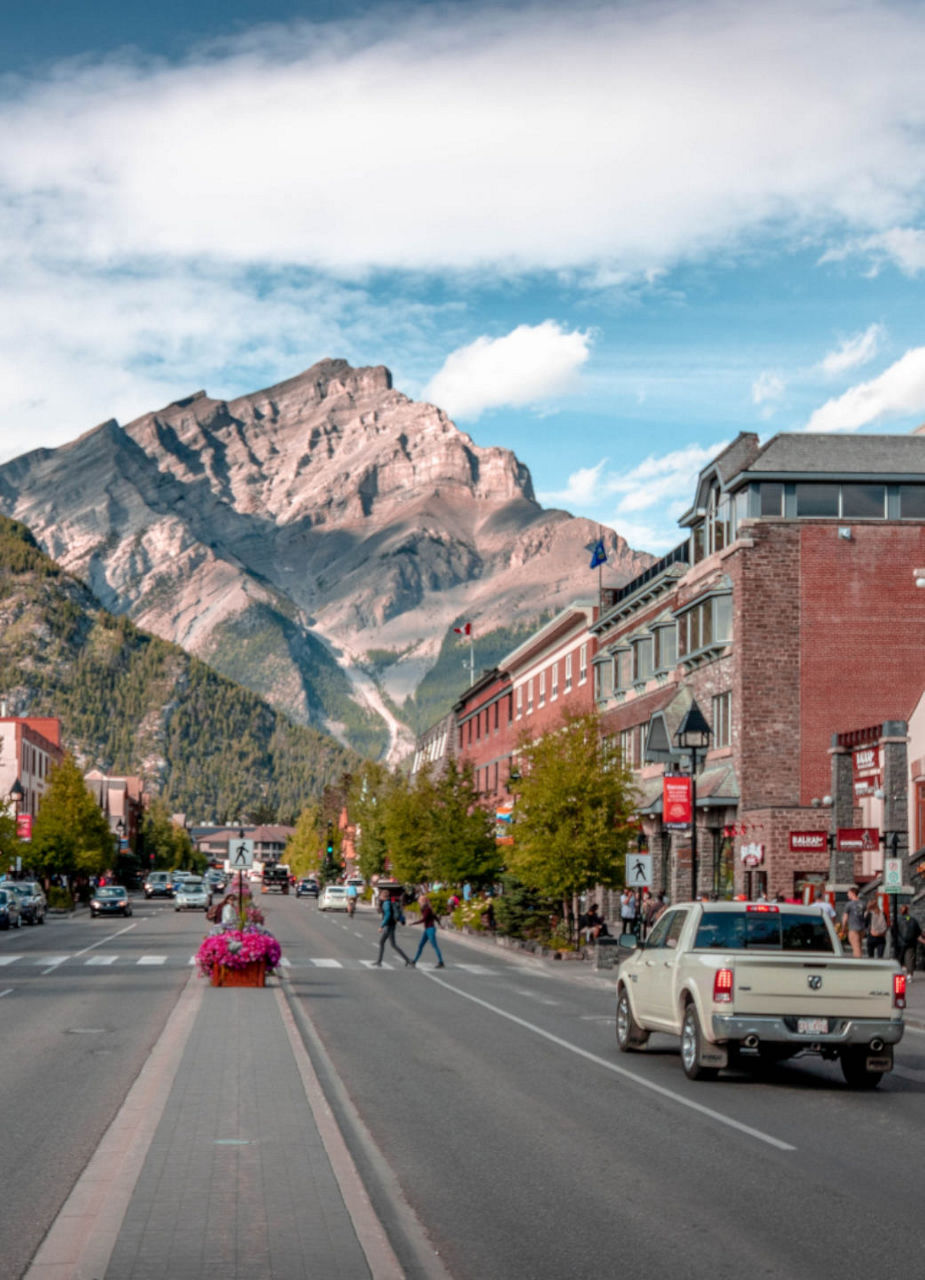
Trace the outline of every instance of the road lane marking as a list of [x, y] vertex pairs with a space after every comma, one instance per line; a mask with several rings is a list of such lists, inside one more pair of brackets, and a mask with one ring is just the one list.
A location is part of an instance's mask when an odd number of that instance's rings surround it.
[[59, 955], [46, 956], [42, 958], [35, 959], [33, 963], [39, 966], [44, 965], [49, 966], [43, 970], [41, 976], [51, 972], [56, 968], [71, 958], [69, 954]]
[[517, 988], [512, 988], [513, 992], [524, 996], [537, 1002], [547, 1006], [557, 1006], [560, 1001], [545, 997], [529, 990]]
[[166, 961], [167, 957], [164, 955], [143, 955], [136, 961], [137, 965], [163, 965]]
[[363, 967], [369, 969], [374, 968], [380, 968], [386, 970], [392, 970], [394, 966], [384, 961], [380, 963], [370, 960], [361, 960], [360, 963]]
[[477, 996], [453, 986], [444, 979], [434, 976], [432, 972], [422, 971], [426, 973], [429, 980], [521, 1027], [639, 1086], [701, 1114], [724, 1126], [729, 1127], [783, 1151], [796, 1151], [796, 1147], [750, 1126], [744, 1124], [645, 1078], [598, 1055], [590, 1052]]
[[489, 967], [477, 964], [459, 963], [455, 963], [453, 967], [460, 970], [481, 976], [494, 974], [496, 971]]
[[22, 955], [10, 955], [0, 957], [0, 965], [9, 965], [23, 958]]
[[95, 965], [111, 965], [119, 958], [115, 953], [109, 954], [101, 954], [87, 958], [84, 963], [88, 966]]
[[13, 988], [9, 988], [0, 992], [0, 998], [4, 997], [13, 992], [14, 990]]
[[129, 931], [136, 928], [136, 923], [132, 923], [114, 933], [99, 939], [95, 942], [80, 950], [74, 953], [75, 958], [83, 955], [99, 947]]
[[343, 966], [339, 960], [333, 959], [319, 959], [311, 959], [310, 963], [315, 967], [322, 968], [342, 968]]

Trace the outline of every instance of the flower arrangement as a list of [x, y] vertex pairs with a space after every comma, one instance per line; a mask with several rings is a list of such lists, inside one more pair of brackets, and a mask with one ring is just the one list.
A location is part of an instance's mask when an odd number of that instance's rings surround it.
[[201, 973], [207, 976], [212, 974], [216, 965], [232, 969], [242, 969], [253, 963], [264, 962], [269, 970], [275, 969], [281, 959], [281, 948], [277, 939], [269, 932], [253, 927], [247, 927], [243, 930], [229, 929], [207, 936], [201, 943], [196, 955], [196, 963]]

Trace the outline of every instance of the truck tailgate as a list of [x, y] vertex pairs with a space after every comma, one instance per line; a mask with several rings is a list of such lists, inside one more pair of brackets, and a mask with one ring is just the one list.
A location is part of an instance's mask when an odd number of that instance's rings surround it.
[[804, 1015], [818, 1014], [830, 1017], [849, 1017], [854, 1016], [889, 1018], [893, 1012], [892, 999], [894, 962], [827, 956], [815, 961], [804, 955], [786, 956], [757, 953], [751, 955], [726, 953], [730, 967], [734, 970], [733, 1006], [735, 1014]]

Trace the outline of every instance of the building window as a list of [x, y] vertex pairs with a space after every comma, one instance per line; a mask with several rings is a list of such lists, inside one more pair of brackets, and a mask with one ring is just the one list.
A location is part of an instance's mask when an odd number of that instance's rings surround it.
[[614, 665], [612, 660], [595, 663], [595, 679], [596, 687], [595, 696], [597, 700], [605, 700], [613, 694], [613, 677]]
[[526, 710], [528, 715], [533, 713], [534, 705], [534, 682], [533, 678], [530, 678], [527, 683], [527, 703]]
[[615, 661], [616, 688], [620, 690], [628, 689], [632, 685], [633, 662], [633, 654], [630, 647], [616, 651]]
[[647, 636], [633, 641], [632, 653], [633, 663], [633, 682], [643, 682], [651, 676], [653, 671], [653, 636]]
[[899, 486], [900, 508], [900, 518], [925, 518], [925, 485], [903, 484]]
[[727, 747], [731, 745], [731, 691], [712, 697], [713, 747]]
[[658, 672], [672, 669], [677, 664], [677, 626], [673, 624], [658, 627], [654, 629], [654, 669]]
[[579, 656], [579, 675], [578, 680], [579, 686], [587, 681], [587, 643], [580, 645]]
[[795, 485], [796, 513], [797, 517], [837, 517], [839, 513], [839, 486], [835, 484], [808, 482], [800, 482]]
[[564, 687], [566, 694], [572, 689], [572, 673], [573, 653], [568, 653], [565, 657]]
[[523, 714], [523, 685], [518, 685], [516, 692], [516, 717], [519, 721]]
[[539, 684], [538, 697], [538, 705], [541, 707], [545, 705], [546, 699], [546, 673], [544, 669], [539, 675], [538, 680]]
[[551, 668], [551, 685], [550, 700], [553, 701], [557, 699], [558, 695], [558, 684], [559, 666], [557, 661]]
[[494, 730], [496, 734], [499, 730], [500, 704], [500, 699], [496, 699], [494, 706]]
[[732, 615], [731, 594], [725, 593], [701, 601], [678, 616], [678, 657], [686, 657], [716, 645], [726, 644], [732, 637]]
[[508, 716], [508, 724], [513, 723], [514, 713], [514, 706], [513, 693], [511, 692], [507, 694]]
[[872, 518], [883, 519], [885, 515], [885, 498], [886, 492], [884, 484], [870, 484], [852, 483], [842, 485], [841, 496], [841, 517], [846, 518]]
[[763, 517], [781, 517], [783, 513], [784, 485], [779, 482], [762, 482], [759, 488], [759, 514]]
[[643, 763], [643, 758], [645, 734], [645, 724], [639, 724], [620, 732], [620, 749], [624, 764], [631, 768], [639, 768]]

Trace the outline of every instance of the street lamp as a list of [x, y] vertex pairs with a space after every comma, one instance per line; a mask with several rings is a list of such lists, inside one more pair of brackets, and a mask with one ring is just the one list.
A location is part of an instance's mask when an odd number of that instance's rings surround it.
[[13, 802], [15, 815], [18, 817], [21, 804], [25, 796], [25, 792], [20, 780], [17, 777], [11, 787], [9, 794], [9, 798]]
[[708, 750], [712, 732], [695, 699], [692, 699], [691, 705], [681, 722], [675, 736], [677, 744], [682, 750], [691, 753], [691, 898], [696, 901], [698, 867], [697, 852], [696, 777], [698, 767], [697, 752]]

